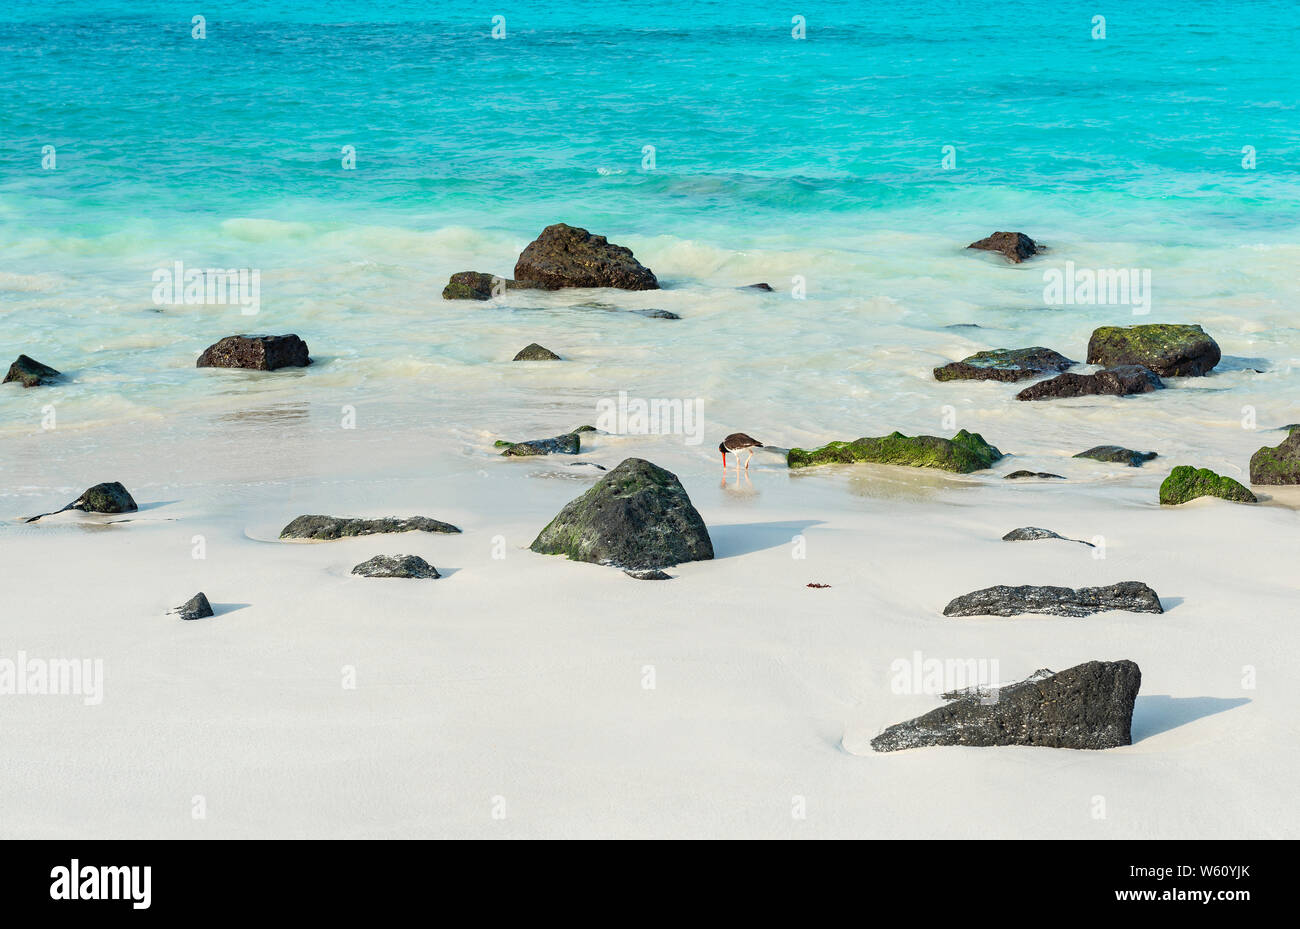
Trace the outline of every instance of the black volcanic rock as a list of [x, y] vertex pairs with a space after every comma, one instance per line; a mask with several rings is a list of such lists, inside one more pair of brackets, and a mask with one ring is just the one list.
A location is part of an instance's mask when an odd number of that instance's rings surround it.
[[460, 300], [464, 299], [486, 301], [493, 297], [494, 288], [500, 283], [500, 288], [504, 290], [512, 290], [518, 287], [515, 281], [501, 278], [499, 276], [483, 272], [466, 271], [453, 274], [442, 292], [442, 298], [448, 300]]
[[2, 383], [17, 382], [22, 384], [24, 388], [46, 385], [59, 376], [59, 371], [24, 354], [20, 354], [10, 367], [7, 374]]
[[352, 568], [351, 573], [355, 575], [377, 578], [435, 579], [442, 577], [435, 568], [421, 557], [412, 555], [378, 555]]
[[963, 359], [932, 369], [935, 379], [941, 381], [960, 379], [993, 380], [1010, 382], [1022, 380], [1048, 373], [1060, 373], [1075, 363], [1054, 350], [1040, 346], [1019, 349], [997, 349], [980, 352]]
[[171, 612], [178, 614], [181, 619], [189, 621], [213, 616], [214, 612], [204, 592], [199, 592], [187, 602]]
[[521, 254], [513, 271], [518, 286], [552, 290], [571, 287], [606, 287], [630, 290], [660, 289], [654, 273], [635, 259], [631, 250], [608, 242], [604, 236], [594, 235], [584, 229], [560, 223], [547, 227]]
[[1164, 387], [1158, 376], [1145, 367], [1133, 365], [1100, 370], [1091, 374], [1083, 374], [1068, 372], [1034, 384], [1020, 391], [1016, 396], [1017, 400], [1028, 401], [1096, 395], [1112, 395], [1121, 396], [1151, 392]]
[[944, 608], [943, 615], [954, 617], [985, 616], [1011, 616], [1029, 613], [1079, 617], [1112, 610], [1151, 613], [1163, 613], [1163, 608], [1155, 591], [1143, 582], [1127, 581], [1107, 586], [1075, 589], [1049, 586], [1015, 586], [999, 585], [975, 591], [955, 598]]
[[438, 533], [460, 533], [460, 529], [450, 524], [429, 518], [418, 516], [402, 518], [389, 517], [376, 519], [344, 518], [321, 515], [302, 515], [293, 520], [281, 531], [279, 538], [283, 540], [302, 540], [329, 541], [347, 537], [414, 531]]
[[537, 361], [562, 360], [560, 356], [539, 344], [534, 342], [523, 348], [514, 356], [513, 361]]
[[969, 249], [985, 250], [998, 252], [1002, 254], [1012, 263], [1020, 263], [1039, 252], [1042, 248], [1025, 234], [1017, 232], [997, 232], [966, 247]]
[[1112, 662], [1090, 661], [1057, 673], [1042, 669], [1021, 682], [992, 688], [977, 688], [945, 696], [950, 703], [908, 721], [892, 725], [871, 741], [872, 749], [883, 752], [938, 745], [991, 746], [1017, 745], [1096, 750], [1131, 744], [1132, 715], [1141, 683], [1140, 668], [1129, 659]]
[[1156, 452], [1141, 452], [1115, 445], [1104, 445], [1094, 447], [1073, 456], [1075, 458], [1091, 459], [1103, 462], [1124, 464], [1133, 467], [1139, 467], [1145, 462], [1159, 457]]
[[242, 368], [269, 371], [284, 367], [301, 367], [311, 364], [307, 344], [295, 334], [277, 336], [263, 335], [250, 336], [240, 335], [225, 337], [204, 350], [196, 362], [196, 367]]

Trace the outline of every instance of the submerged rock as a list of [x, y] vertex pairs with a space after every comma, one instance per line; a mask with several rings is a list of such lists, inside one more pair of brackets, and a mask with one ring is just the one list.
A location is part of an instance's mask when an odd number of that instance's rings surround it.
[[327, 541], [347, 537], [414, 531], [441, 533], [461, 533], [460, 529], [450, 524], [429, 518], [417, 516], [402, 518], [389, 517], [376, 519], [344, 518], [321, 515], [302, 515], [293, 520], [281, 531], [279, 538], [283, 540], [306, 540]]
[[1043, 248], [1026, 235], [1018, 232], [996, 232], [991, 235], [967, 246], [968, 249], [987, 250], [1002, 253], [1011, 263], [1020, 263], [1032, 256]]
[[1164, 387], [1158, 376], [1144, 366], [1129, 365], [1101, 370], [1091, 374], [1067, 372], [1029, 386], [1018, 393], [1016, 399], [1026, 401], [1096, 395], [1112, 395], [1121, 396], [1151, 392]]
[[1055, 539], [1074, 542], [1091, 547], [1095, 547], [1092, 543], [1081, 540], [1069, 539], [1058, 534], [1053, 531], [1034, 527], [1023, 527], [1012, 530], [1002, 537], [1002, 541], [1019, 541], [1032, 540]]
[[635, 311], [648, 318], [672, 320], [677, 320], [682, 319], [678, 314], [662, 309], [648, 309]]
[[577, 431], [554, 437], [515, 443], [498, 440], [494, 445], [503, 448], [502, 456], [521, 457], [555, 454], [577, 455], [581, 448], [581, 441]]
[[554, 290], [570, 287], [607, 287], [631, 290], [660, 289], [654, 273], [635, 259], [631, 250], [608, 242], [604, 236], [593, 235], [587, 230], [558, 222], [545, 228], [539, 236], [523, 250], [513, 271], [518, 286]]
[[1218, 474], [1208, 469], [1184, 465], [1175, 467], [1161, 485], [1159, 491], [1159, 502], [1163, 505], [1178, 505], [1203, 496], [1211, 496], [1235, 502], [1257, 503], [1258, 499], [1252, 492], [1235, 480]]
[[306, 366], [311, 363], [307, 344], [295, 334], [277, 336], [259, 335], [255, 336], [239, 335], [224, 338], [205, 349], [196, 362], [196, 367], [217, 367], [273, 370], [288, 366]]
[[1010, 473], [1004, 476], [1004, 479], [1022, 479], [1029, 478], [1052, 479], [1065, 479], [1062, 475], [1046, 472], [1036, 472], [1024, 469], [1021, 469]]
[[77, 510], [90, 513], [113, 514], [138, 511], [138, 506], [130, 494], [120, 482], [106, 482], [95, 485], [88, 489], [78, 498], [61, 509], [28, 518], [26, 522], [34, 522], [46, 516], [71, 510]]
[[529, 548], [541, 554], [564, 554], [571, 560], [614, 565], [635, 570], [662, 568], [689, 561], [713, 559], [714, 553], [708, 530], [675, 474], [639, 458], [628, 458], [610, 471], [582, 495], [569, 503], [539, 534]]
[[[1252, 484], [1263, 485], [1281, 485], [1300, 484], [1300, 431], [1290, 431], [1288, 437], [1277, 446], [1260, 448], [1250, 457], [1249, 478]], [[1290, 430], [1295, 427], [1284, 427]]]
[[199, 592], [187, 602], [171, 611], [179, 616], [183, 620], [194, 620], [213, 616], [214, 612], [204, 592]]
[[1208, 373], [1221, 359], [1220, 347], [1199, 325], [1177, 324], [1148, 324], [1128, 327], [1102, 326], [1093, 332], [1088, 345], [1087, 363], [1107, 366], [1142, 365], [1161, 376], [1199, 376]]
[[950, 702], [921, 716], [887, 728], [871, 742], [873, 750], [883, 752], [937, 745], [995, 746], [1019, 745], [1096, 750], [1131, 744], [1132, 715], [1141, 682], [1140, 668], [1129, 659], [1114, 662], [1090, 661], [1057, 673], [1042, 669], [1021, 682], [990, 688], [977, 688], [945, 696]]
[[1114, 445], [1103, 445], [1094, 447], [1083, 452], [1075, 454], [1074, 458], [1090, 459], [1103, 462], [1124, 464], [1133, 467], [1139, 467], [1145, 462], [1159, 457], [1156, 452], [1141, 452]]
[[435, 568], [421, 557], [412, 555], [378, 555], [352, 568], [351, 573], [358, 576], [385, 578], [435, 579], [442, 577]]
[[7, 374], [2, 383], [17, 382], [22, 384], [24, 388], [46, 385], [59, 376], [61, 372], [24, 354], [20, 354], [10, 367]]
[[486, 301], [501, 291], [516, 289], [518, 286], [515, 281], [484, 272], [465, 271], [453, 274], [442, 292], [443, 299], [450, 300], [468, 299]]
[[514, 356], [513, 361], [533, 361], [562, 360], [561, 357], [539, 344], [534, 342], [522, 349]]
[[672, 579], [672, 576], [658, 569], [650, 569], [648, 570], [625, 570], [624, 573], [630, 577], [639, 580], [665, 580]]
[[1113, 610], [1133, 612], [1162, 613], [1163, 608], [1155, 591], [1143, 582], [1126, 581], [1104, 587], [1072, 588], [1048, 586], [994, 586], [957, 597], [946, 606], [943, 612], [945, 616], [1010, 616], [1030, 613], [1077, 617]]
[[1039, 346], [1020, 349], [997, 349], [980, 352], [963, 359], [933, 369], [934, 378], [939, 381], [962, 379], [995, 380], [1008, 382], [1021, 380], [1052, 372], [1061, 372], [1075, 363], [1056, 351]]
[[757, 283], [751, 284], [741, 289], [754, 289], [767, 292], [773, 292], [771, 285], [765, 282], [761, 282]]
[[847, 442], [833, 442], [816, 449], [806, 450], [792, 447], [787, 454], [788, 468], [799, 468], [825, 464], [863, 462], [937, 468], [958, 473], [964, 473], [987, 468], [1003, 456], [997, 448], [989, 444], [978, 433], [970, 433], [963, 429], [950, 440], [928, 435], [909, 437], [897, 431], [885, 437], [865, 437]]

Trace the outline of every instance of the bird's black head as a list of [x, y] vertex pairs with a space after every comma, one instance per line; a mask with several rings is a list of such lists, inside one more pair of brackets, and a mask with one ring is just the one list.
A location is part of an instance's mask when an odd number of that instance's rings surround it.
[[718, 448], [719, 452], [721, 452], [725, 457], [726, 449], [724, 443], [720, 442]]

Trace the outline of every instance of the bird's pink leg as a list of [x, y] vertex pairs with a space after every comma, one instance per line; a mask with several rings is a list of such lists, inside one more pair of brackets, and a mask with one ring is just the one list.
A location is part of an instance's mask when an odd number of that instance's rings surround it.
[[754, 453], [751, 448], [748, 457], [745, 464], [745, 470], [749, 470], [749, 464], [752, 459]]

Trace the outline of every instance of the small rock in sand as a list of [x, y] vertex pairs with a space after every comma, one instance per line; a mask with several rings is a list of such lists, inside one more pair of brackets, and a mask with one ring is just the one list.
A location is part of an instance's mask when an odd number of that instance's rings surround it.
[[43, 517], [70, 510], [78, 510], [83, 512], [112, 514], [137, 511], [137, 504], [122, 484], [118, 482], [106, 482], [95, 485], [87, 490], [77, 499], [60, 510], [42, 514], [29, 518], [26, 522], [33, 522]]
[[404, 578], [425, 579], [442, 577], [435, 568], [421, 557], [412, 555], [378, 555], [352, 568], [351, 574], [376, 578]]
[[1058, 534], [1053, 531], [1035, 527], [1023, 527], [1012, 530], [1002, 537], [1002, 541], [1017, 541], [1051, 539], [1056, 539], [1074, 542], [1095, 548], [1092, 543], [1081, 540], [1069, 539]]
[[1030, 613], [1077, 617], [1113, 610], [1150, 613], [1163, 613], [1163, 608], [1155, 591], [1143, 582], [1127, 581], [1103, 587], [1073, 589], [1050, 586], [1014, 586], [1000, 585], [983, 589], [955, 598], [944, 608], [943, 615], [958, 617], [981, 616], [1011, 616]]
[[991, 687], [976, 687], [943, 696], [950, 702], [921, 716], [887, 728], [870, 743], [875, 751], [885, 752], [936, 745], [990, 746], [1019, 745], [1096, 750], [1131, 744], [1132, 715], [1142, 679], [1139, 667], [1128, 659], [1112, 662], [1092, 661], [1058, 672], [1042, 669], [1021, 682]]
[[342, 518], [323, 515], [302, 515], [291, 521], [280, 533], [279, 539], [330, 541], [345, 537], [413, 531], [441, 533], [460, 533], [460, 529], [450, 524], [429, 518], [418, 516], [402, 518], [389, 517], [376, 519]]
[[649, 569], [647, 570], [625, 570], [624, 573], [630, 577], [639, 580], [665, 580], [672, 579], [672, 576], [658, 569]]
[[183, 620], [194, 620], [213, 616], [214, 612], [204, 592], [200, 592], [184, 604], [169, 612], [177, 614]]
[[1004, 479], [1022, 479], [1029, 478], [1052, 479], [1066, 479], [1062, 476], [1057, 474], [1046, 472], [1036, 472], [1024, 469], [1021, 469], [1010, 473], [1004, 476]]

